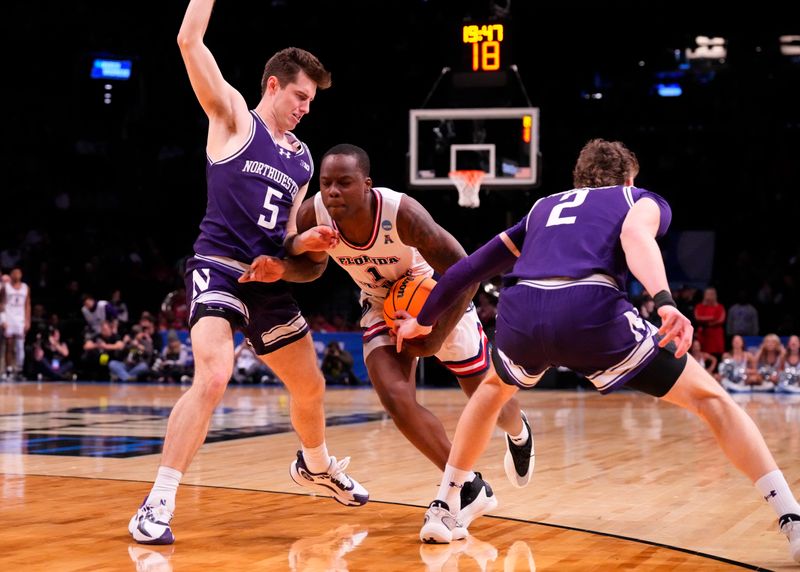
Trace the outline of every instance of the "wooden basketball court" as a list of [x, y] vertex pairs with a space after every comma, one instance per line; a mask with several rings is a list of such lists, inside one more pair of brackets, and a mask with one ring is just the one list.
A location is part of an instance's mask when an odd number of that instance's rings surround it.
[[[208, 439], [181, 483], [173, 528], [177, 541], [170, 547], [144, 547], [130, 540], [126, 523], [148, 491], [156, 470], [168, 414], [183, 389], [178, 386], [35, 382], [0, 385], [0, 570], [130, 570], [165, 571], [212, 570], [364, 571], [657, 570], [795, 569], [773, 514], [750, 483], [729, 465], [703, 424], [683, 410], [630, 391], [604, 397], [589, 391], [532, 390], [519, 394], [536, 434], [537, 468], [529, 488], [512, 489], [502, 470], [503, 434], [498, 430], [478, 469], [492, 485], [501, 503], [494, 513], [472, 523], [470, 539], [445, 546], [422, 545], [417, 537], [426, 505], [436, 493], [439, 472], [399, 434], [370, 389], [333, 389], [327, 392], [328, 442], [332, 455], [353, 457], [348, 471], [370, 490], [371, 502], [360, 508], [344, 507], [327, 498], [311, 496], [289, 479], [288, 469], [299, 443], [288, 427], [288, 395], [279, 387], [230, 387], [213, 420]], [[795, 492], [800, 488], [800, 398], [758, 394], [740, 400], [757, 422]], [[419, 399], [442, 419], [451, 435], [466, 398], [455, 389], [421, 390]]]

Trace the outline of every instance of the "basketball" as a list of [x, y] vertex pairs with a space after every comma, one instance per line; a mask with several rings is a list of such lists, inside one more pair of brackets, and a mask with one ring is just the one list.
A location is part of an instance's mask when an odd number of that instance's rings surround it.
[[422, 275], [404, 277], [394, 282], [385, 299], [383, 312], [386, 323], [389, 327], [393, 327], [394, 322], [393, 317], [396, 310], [404, 310], [413, 316], [417, 316], [436, 283], [435, 279]]

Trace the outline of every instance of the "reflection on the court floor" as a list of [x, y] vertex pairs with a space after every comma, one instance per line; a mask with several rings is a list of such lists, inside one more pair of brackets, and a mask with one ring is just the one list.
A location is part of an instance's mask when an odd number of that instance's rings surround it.
[[172, 572], [173, 568], [170, 562], [171, 555], [174, 551], [174, 546], [169, 546], [155, 547], [151, 548], [139, 545], [128, 545], [128, 553], [131, 559], [135, 564], [135, 568], [137, 572]]
[[349, 569], [345, 556], [359, 546], [368, 535], [368, 531], [353, 525], [342, 525], [322, 535], [300, 539], [294, 542], [290, 549], [288, 557], [291, 572], [318, 572], [334, 570], [338, 572], [345, 572]]
[[[17, 413], [0, 415], [0, 453], [124, 458], [161, 452], [170, 407], [116, 406], [71, 408], [61, 411], [48, 411], [29, 414]], [[273, 408], [269, 413], [257, 407], [220, 407], [214, 413], [206, 443], [210, 443], [266, 435], [291, 432], [292, 428], [287, 409], [281, 411]], [[385, 415], [381, 410], [328, 416], [327, 426], [356, 424], [380, 419]]]
[[[426, 566], [426, 572], [458, 572], [460, 559], [463, 554], [472, 559], [478, 566], [480, 570], [484, 571], [498, 568], [489, 566], [499, 558], [498, 550], [490, 543], [478, 539], [470, 535], [465, 541], [458, 541], [447, 544], [421, 544], [419, 550], [421, 559]], [[508, 550], [503, 559], [503, 572], [532, 572], [536, 570], [533, 554], [527, 543], [523, 541], [515, 541]], [[466, 569], [474, 569], [474, 565], [471, 561]]]

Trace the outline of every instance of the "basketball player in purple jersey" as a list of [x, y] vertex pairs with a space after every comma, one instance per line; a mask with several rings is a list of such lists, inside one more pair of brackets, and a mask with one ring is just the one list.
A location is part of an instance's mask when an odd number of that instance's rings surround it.
[[[370, 159], [365, 150], [355, 145], [339, 144], [324, 153], [320, 169], [320, 192], [302, 204], [298, 213], [298, 232], [323, 224], [336, 230], [340, 239], [326, 254], [349, 273], [361, 290], [364, 356], [370, 379], [383, 405], [405, 437], [441, 470], [445, 468], [450, 448], [450, 442], [441, 421], [417, 401], [415, 376], [417, 357], [434, 355], [456, 376], [465, 394], [471, 395], [491, 369], [487, 339], [471, 301], [478, 283], [471, 285], [445, 313], [425, 341], [408, 343], [405, 353], [397, 353], [383, 314], [383, 302], [393, 282], [407, 275], [433, 275], [434, 271], [441, 273], [466, 255], [460, 244], [413, 198], [384, 187], [374, 187], [370, 174]], [[513, 486], [522, 487], [528, 484], [533, 467], [533, 440], [528, 422], [515, 399], [511, 399], [502, 410], [497, 423], [507, 432], [505, 470]], [[497, 501], [491, 488], [478, 473], [471, 473], [461, 492], [461, 511], [458, 517], [466, 524], [496, 507]]]
[[[233, 330], [242, 329], [259, 356], [283, 382], [291, 394], [290, 417], [303, 446], [290, 468], [298, 483], [330, 496], [347, 505], [362, 505], [368, 501], [368, 492], [344, 472], [350, 458], [338, 461], [328, 454], [325, 442], [324, 379], [316, 364], [316, 357], [308, 327], [283, 280], [304, 281], [318, 277], [324, 268], [324, 257], [313, 254], [282, 260], [298, 250], [321, 250], [337, 241], [334, 231], [324, 226], [296, 234], [296, 215], [314, 171], [310, 150], [290, 132], [308, 112], [317, 90], [330, 86], [330, 75], [314, 55], [294, 47], [276, 53], [266, 64], [261, 84], [263, 98], [251, 111], [241, 94], [226, 82], [203, 39], [212, 12], [213, 0], [191, 0], [177, 38], [192, 87], [209, 120], [207, 147], [207, 210], [194, 246], [195, 254], [186, 264], [186, 288], [191, 297], [190, 326], [196, 373], [191, 387], [178, 401], [169, 418], [160, 466], [152, 490], [128, 525], [135, 541], [148, 544], [169, 544], [175, 541], [170, 526], [178, 483], [205, 438], [212, 415], [233, 373]], [[272, 283], [248, 283], [248, 275], [254, 266]]]
[[[695, 360], [685, 358], [694, 334], [690, 321], [678, 311], [671, 296], [657, 238], [665, 235], [671, 219], [670, 205], [659, 195], [632, 185], [639, 168], [635, 155], [619, 142], [592, 140], [582, 149], [574, 171], [574, 189], [540, 199], [518, 224], [500, 234], [474, 253], [451, 267], [437, 284], [416, 320], [407, 315], [397, 323], [397, 349], [401, 349], [405, 338], [426, 334], [455, 297], [477, 280], [494, 276], [514, 265], [509, 277], [514, 284], [501, 291], [493, 359], [497, 374], [483, 382], [470, 399], [459, 421], [447, 467], [437, 497], [428, 508], [420, 535], [422, 541], [446, 543], [463, 535], [455, 518], [460, 498], [451, 487], [461, 483], [487, 444], [501, 406], [520, 388], [532, 388], [549, 367], [564, 366], [587, 377], [602, 394], [626, 385], [694, 412], [707, 423], [731, 463], [749, 477], [778, 516], [780, 527], [790, 540], [792, 557], [800, 562], [800, 507], [753, 420]], [[652, 293], [663, 325], [658, 329], [640, 317], [623, 290], [629, 270]]]

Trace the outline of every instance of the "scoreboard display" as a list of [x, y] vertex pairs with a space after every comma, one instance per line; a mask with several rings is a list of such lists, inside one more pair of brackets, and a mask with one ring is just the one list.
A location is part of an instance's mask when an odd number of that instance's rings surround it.
[[461, 26], [459, 38], [462, 50], [460, 71], [467, 72], [490, 72], [499, 71], [508, 67], [511, 63], [509, 27], [505, 23], [496, 21], [481, 23], [466, 23]]

